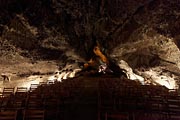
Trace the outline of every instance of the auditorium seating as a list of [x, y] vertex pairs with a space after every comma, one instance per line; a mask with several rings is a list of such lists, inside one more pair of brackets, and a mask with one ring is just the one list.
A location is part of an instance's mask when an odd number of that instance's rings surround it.
[[16, 88], [4, 88], [3, 91], [2, 95], [4, 96], [2, 97], [7, 97], [12, 95], [13, 93], [14, 95], [14, 89]]
[[111, 113], [106, 112], [105, 115], [105, 120], [113, 120], [111, 119], [120, 120], [129, 120], [129, 114], [125, 112], [126, 113], [120, 112], [109, 112]]
[[44, 110], [38, 109], [37, 109], [27, 109], [23, 111], [23, 120], [44, 120], [44, 115], [45, 117]]
[[180, 120], [180, 98], [179, 94], [177, 90], [167, 90], [164, 86], [142, 85], [135, 81], [124, 79], [108, 77], [85, 77], [75, 78], [64, 80], [61, 82], [56, 81], [52, 83], [46, 82], [41, 82], [38, 84], [34, 84], [30, 85], [30, 89], [25, 87], [9, 88], [4, 88], [2, 94], [0, 98], [0, 119], [8, 113], [14, 115], [13, 120], [25, 120], [29, 119], [34, 120], [38, 117], [37, 120], [76, 120], [74, 119], [82, 120], [86, 119], [87, 120], [97, 119], [98, 120]]
[[17, 116], [17, 111], [15, 110], [7, 110], [5, 111], [0, 111], [0, 120], [16, 120]]

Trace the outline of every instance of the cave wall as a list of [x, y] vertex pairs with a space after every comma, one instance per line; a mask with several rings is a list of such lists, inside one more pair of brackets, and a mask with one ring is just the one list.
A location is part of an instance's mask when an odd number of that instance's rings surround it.
[[17, 47], [24, 49], [33, 49], [37, 47], [37, 38], [36, 40], [37, 29], [33, 27], [31, 27], [26, 19], [21, 15], [18, 15], [11, 20], [9, 25], [3, 32], [2, 38], [9, 40], [9, 41]]
[[[46, 47], [41, 44], [45, 42], [52, 44], [53, 46], [55, 42], [59, 42], [56, 45], [63, 43], [59, 41], [63, 40], [68, 43], [71, 48], [78, 54], [82, 57], [88, 60], [92, 54], [92, 49], [96, 41], [100, 44], [104, 52], [109, 56], [116, 54], [114, 51], [120, 47], [128, 44], [133, 46], [136, 42], [140, 42], [142, 46], [145, 46], [147, 41], [153, 41], [149, 43], [155, 44], [154, 40], [154, 36], [158, 35], [159, 36], [164, 36], [163, 40], [171, 38], [179, 48], [179, 35], [180, 23], [179, 19], [180, 15], [180, 5], [179, 1], [165, 0], [105, 0], [77, 0], [79, 1], [71, 0], [26, 0], [28, 1], [20, 0], [16, 0], [12, 1], [8, 0], [4, 1], [0, 4], [1, 7], [0, 12], [1, 23], [0, 21], [1, 26], [8, 26], [6, 27], [11, 28], [17, 23], [13, 22], [17, 15], [21, 14], [30, 26], [37, 30], [37, 34], [32, 35], [32, 31], [31, 31], [25, 27], [26, 31], [27, 39], [20, 39], [19, 42], [15, 42], [18, 46], [23, 47], [21, 44], [26, 43], [24, 48], [30, 48], [34, 45], [41, 47]], [[9, 34], [12, 32], [6, 31], [5, 27], [0, 27], [3, 36], [7, 39], [11, 39], [12, 42], [16, 40], [10, 36], [16, 36], [16, 38], [24, 34], [22, 30], [19, 34]], [[126, 54], [118, 49], [120, 58]], [[154, 55], [149, 52], [150, 59], [154, 59]], [[154, 53], [159, 56], [158, 52], [160, 48], [155, 48], [158, 50]], [[145, 49], [139, 49], [136, 51], [142, 51]], [[136, 48], [142, 48], [137, 45]], [[126, 59], [131, 62], [131, 59]], [[53, 45], [51, 42], [48, 41], [53, 41]], [[123, 49], [127, 51], [127, 48]], [[29, 41], [35, 41], [33, 42], [28, 42]]]

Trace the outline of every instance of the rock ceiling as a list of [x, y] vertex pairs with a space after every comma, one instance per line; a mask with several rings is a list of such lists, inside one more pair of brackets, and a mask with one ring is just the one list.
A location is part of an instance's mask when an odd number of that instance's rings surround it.
[[[124, 60], [134, 69], [140, 70], [141, 68], [148, 69], [155, 69], [161, 74], [164, 72], [175, 75], [177, 80], [179, 78], [180, 58], [180, 54], [179, 50], [180, 46], [180, 2], [177, 0], [105, 0], [77, 0], [79, 1], [71, 0], [28, 0], [24, 1], [22, 0], [16, 1], [7, 0], [0, 3], [0, 30], [2, 42], [1, 49], [5, 50], [4, 43], [5, 39], [8, 44], [12, 44], [15, 48], [10, 48], [13, 52], [17, 48], [22, 50], [22, 55], [29, 56], [33, 55], [37, 57], [39, 55], [45, 58], [49, 58], [65, 60], [69, 60], [88, 61], [91, 57], [93, 53], [92, 50], [96, 42], [100, 44], [104, 53], [111, 59], [113, 59], [117, 61]], [[162, 69], [158, 71], [157, 67]], [[41, 51], [38, 55], [37, 52]], [[41, 55], [45, 53], [47, 55]]]

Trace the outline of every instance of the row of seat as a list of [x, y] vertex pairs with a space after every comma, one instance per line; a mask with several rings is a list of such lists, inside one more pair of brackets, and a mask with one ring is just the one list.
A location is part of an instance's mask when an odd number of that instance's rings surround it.
[[131, 119], [132, 120], [180, 120], [180, 98], [179, 94], [177, 90], [169, 90], [163, 86], [145, 85], [141, 85], [138, 83], [134, 81], [129, 81], [123, 80], [124, 82], [122, 83], [118, 81], [114, 82], [116, 81], [111, 82], [111, 80], [107, 81], [108, 80], [101, 80], [100, 84], [102, 89], [100, 89], [99, 98], [99, 109], [100, 111], [99, 118], [102, 118], [106, 120], [117, 120], [115, 119], [122, 120], [127, 120]]
[[0, 113], [0, 120], [21, 120], [19, 119], [24, 120], [44, 120], [45, 115], [45, 111], [44, 110], [34, 109], [27, 109], [22, 111], [16, 110], [1, 110]]
[[22, 115], [23, 117], [26, 110], [35, 110], [39, 109], [45, 111], [45, 119], [57, 120], [61, 118], [63, 120], [80, 119], [78, 120], [85, 119], [89, 120], [92, 119], [104, 120], [115, 119], [122, 119], [145, 120], [149, 118], [154, 120], [159, 119], [165, 119], [169, 120], [173, 118], [179, 116], [180, 102], [180, 98], [177, 90], [171, 90], [171, 92], [163, 86], [153, 86], [151, 85], [143, 86], [136, 82], [128, 80], [116, 78], [93, 78], [78, 78], [68, 79], [64, 81], [60, 82], [55, 82], [49, 83], [45, 82], [37, 84], [32, 84], [29, 90], [26, 88], [17, 88], [16, 91], [5, 88], [4, 93], [12, 93], [7, 96], [3, 93], [0, 100], [1, 104], [1, 111], [12, 110], [16, 110], [20, 113], [23, 113]]

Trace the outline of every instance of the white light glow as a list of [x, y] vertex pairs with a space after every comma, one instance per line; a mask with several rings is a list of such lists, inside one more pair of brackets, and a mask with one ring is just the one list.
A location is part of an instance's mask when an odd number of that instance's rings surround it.
[[178, 87], [177, 83], [176, 82], [173, 77], [162, 75], [157, 75], [159, 74], [155, 71], [151, 70], [147, 71], [144, 72], [145, 77], [146, 75], [151, 77], [149, 78], [152, 82], [152, 83], [161, 85], [167, 87], [169, 89], [177, 89]]

